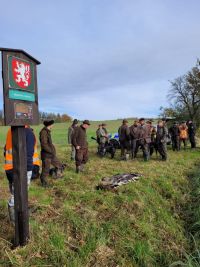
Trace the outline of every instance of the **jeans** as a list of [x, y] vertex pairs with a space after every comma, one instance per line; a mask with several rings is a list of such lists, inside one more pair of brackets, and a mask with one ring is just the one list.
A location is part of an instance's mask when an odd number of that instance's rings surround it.
[[[14, 182], [9, 181], [9, 187], [11, 195], [9, 200], [8, 201], [8, 206], [10, 207], [14, 207]], [[28, 188], [29, 188], [31, 180], [32, 175], [32, 171], [27, 171], [27, 182]]]

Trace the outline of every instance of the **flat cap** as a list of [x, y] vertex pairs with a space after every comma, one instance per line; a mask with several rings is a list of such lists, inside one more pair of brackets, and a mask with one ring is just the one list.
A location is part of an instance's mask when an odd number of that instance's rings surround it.
[[90, 124], [89, 120], [84, 120], [83, 123], [84, 124], [90, 125]]

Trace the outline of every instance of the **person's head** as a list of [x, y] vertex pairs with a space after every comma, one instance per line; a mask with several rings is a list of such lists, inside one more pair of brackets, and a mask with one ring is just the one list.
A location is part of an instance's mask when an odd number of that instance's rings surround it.
[[144, 125], [145, 123], [145, 119], [144, 118], [140, 118], [139, 121], [139, 122], [140, 125]]
[[159, 120], [158, 122], [158, 126], [161, 127], [163, 127], [165, 122], [163, 120]]
[[73, 127], [77, 127], [78, 125], [78, 120], [76, 119], [74, 119], [72, 125]]
[[107, 125], [104, 123], [102, 123], [102, 127], [105, 128]]
[[134, 121], [134, 126], [138, 126], [139, 125], [139, 121], [137, 120]]
[[86, 129], [90, 126], [90, 124], [89, 120], [84, 120], [82, 124], [82, 127]]
[[52, 129], [54, 122], [54, 120], [45, 120], [43, 123], [45, 127], [49, 129], [50, 131]]
[[148, 127], [152, 126], [152, 122], [153, 121], [150, 120], [146, 121], [147, 126], [150, 126]]
[[100, 124], [99, 123], [98, 128], [102, 128], [102, 124]]
[[123, 119], [122, 123], [123, 125], [127, 125], [128, 124], [128, 120], [127, 119]]

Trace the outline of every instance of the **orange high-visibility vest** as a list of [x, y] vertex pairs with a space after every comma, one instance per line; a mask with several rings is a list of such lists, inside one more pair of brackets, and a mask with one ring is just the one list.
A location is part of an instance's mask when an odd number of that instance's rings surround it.
[[188, 137], [188, 128], [186, 127], [179, 126], [181, 127], [179, 127], [180, 131], [180, 138], [183, 139], [187, 139]]
[[[12, 147], [12, 134], [11, 129], [9, 129], [7, 135], [5, 149], [5, 160], [4, 169], [5, 171], [13, 169], [13, 164]], [[37, 150], [37, 143], [35, 139], [34, 151], [33, 158], [33, 165], [37, 165], [40, 166], [40, 162], [39, 157]]]

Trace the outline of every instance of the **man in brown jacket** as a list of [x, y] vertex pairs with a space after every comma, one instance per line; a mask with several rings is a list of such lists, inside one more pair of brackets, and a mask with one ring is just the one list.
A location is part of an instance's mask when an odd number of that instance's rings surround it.
[[60, 178], [62, 177], [61, 168], [62, 168], [62, 164], [58, 159], [56, 156], [56, 151], [54, 146], [52, 142], [51, 135], [51, 130], [54, 123], [54, 120], [49, 120], [51, 121], [44, 121], [43, 123], [45, 127], [40, 131], [41, 154], [42, 164], [42, 172], [40, 178], [41, 182], [43, 187], [48, 187], [48, 184], [46, 178], [49, 174], [51, 164], [52, 165], [57, 169], [57, 177]]
[[136, 147], [138, 136], [138, 131], [139, 121], [137, 120], [135, 120], [133, 124], [134, 125], [131, 125], [129, 129], [130, 129], [130, 133], [131, 145], [131, 150], [132, 158], [133, 160], [136, 156]]
[[150, 147], [151, 137], [151, 130], [149, 122], [149, 120], [146, 125], [145, 123], [145, 119], [143, 118], [142, 117], [139, 121], [138, 132], [138, 139], [136, 147], [136, 155], [139, 148], [140, 146], [143, 152], [143, 155], [144, 161], [148, 161], [150, 156], [149, 145]]
[[121, 159], [124, 160], [128, 160], [129, 158], [130, 142], [130, 130], [128, 126], [128, 122], [125, 118], [122, 122], [122, 124], [119, 128], [118, 131], [120, 144], [121, 146]]
[[86, 129], [90, 126], [90, 122], [88, 120], [84, 120], [82, 124], [78, 127], [76, 127], [73, 135], [72, 142], [72, 143], [76, 150], [76, 154], [75, 158], [76, 162], [76, 172], [78, 173], [82, 171], [83, 171], [84, 165], [87, 163], [88, 159], [88, 144], [87, 140]]

